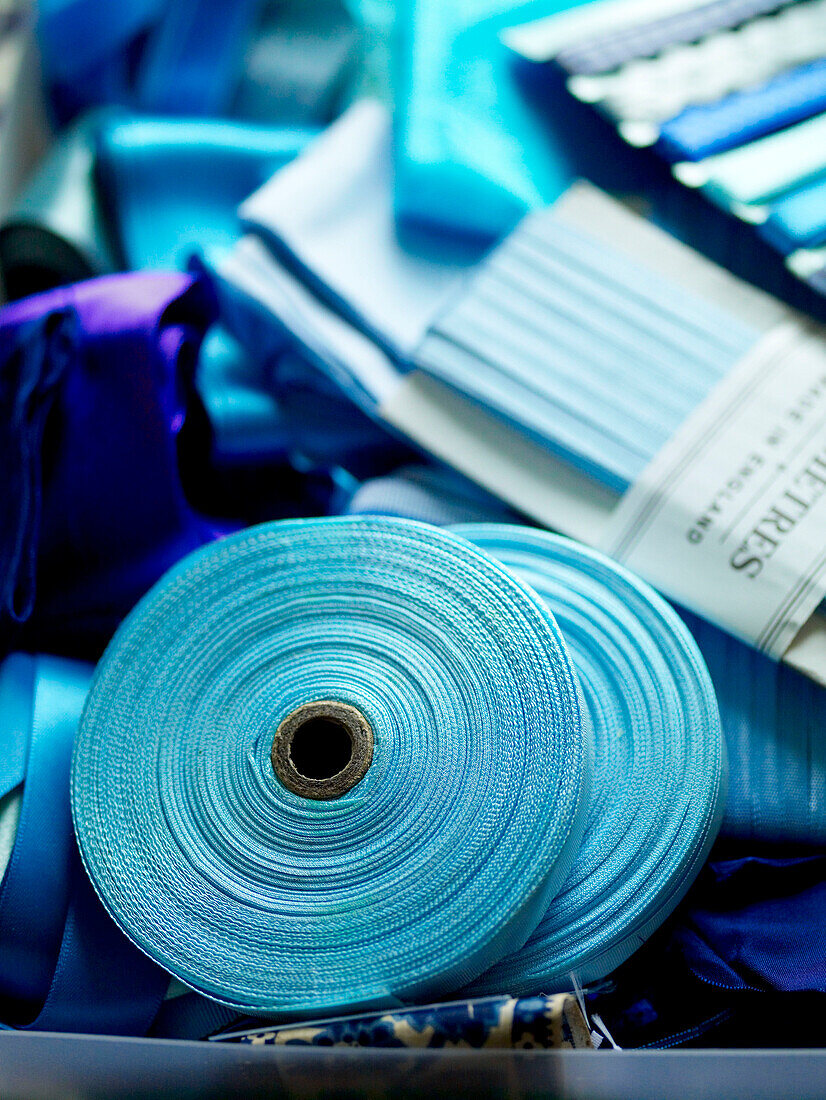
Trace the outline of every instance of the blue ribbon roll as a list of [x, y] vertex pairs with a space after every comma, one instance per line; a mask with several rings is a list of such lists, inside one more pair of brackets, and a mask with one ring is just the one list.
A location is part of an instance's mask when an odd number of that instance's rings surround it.
[[135, 944], [193, 989], [249, 1012], [300, 1014], [347, 1007], [377, 1007], [453, 991], [523, 944], [571, 868], [585, 823], [591, 759], [577, 678], [558, 628], [540, 598], [489, 557], [453, 534], [407, 520], [339, 518], [276, 522], [238, 533], [182, 561], [143, 599], [119, 630], [99, 666], [79, 730], [73, 761], [72, 801], [76, 834], [86, 868], [108, 911]]
[[568, 878], [525, 946], [472, 984], [475, 991], [507, 991], [514, 994], [570, 988], [572, 970], [583, 983], [601, 979], [632, 954], [678, 904], [699, 871], [718, 832], [724, 808], [725, 754], [714, 690], [702, 658], [685, 625], [650, 587], [605, 557], [570, 540], [528, 528], [477, 523], [454, 528], [536, 590], [553, 613], [570, 648], [592, 722], [595, 751], [594, 779], [585, 836]]

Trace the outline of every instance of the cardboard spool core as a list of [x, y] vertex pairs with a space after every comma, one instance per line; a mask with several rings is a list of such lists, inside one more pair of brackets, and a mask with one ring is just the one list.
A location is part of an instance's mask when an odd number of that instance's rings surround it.
[[368, 721], [356, 707], [334, 700], [325, 699], [302, 704], [283, 719], [276, 730], [271, 748], [271, 762], [276, 775], [282, 784], [296, 795], [316, 800], [328, 800], [338, 798], [350, 791], [364, 776], [371, 763], [373, 754], [373, 733]]

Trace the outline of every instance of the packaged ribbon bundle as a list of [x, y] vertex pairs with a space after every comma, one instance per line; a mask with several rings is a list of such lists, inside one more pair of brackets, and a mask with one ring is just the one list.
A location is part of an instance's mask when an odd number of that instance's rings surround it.
[[654, 146], [672, 164], [675, 177], [690, 187], [699, 187], [713, 201], [750, 224], [786, 257], [789, 268], [822, 292], [826, 287], [826, 206], [824, 200], [826, 101], [826, 6], [818, 0], [714, 3], [641, 4], [634, 8], [620, 0], [605, 0], [574, 14], [544, 15], [539, 21], [506, 29], [502, 40], [534, 64], [552, 62], [566, 74], [568, 88], [580, 101], [593, 104], [617, 124], [620, 134], [634, 147]]

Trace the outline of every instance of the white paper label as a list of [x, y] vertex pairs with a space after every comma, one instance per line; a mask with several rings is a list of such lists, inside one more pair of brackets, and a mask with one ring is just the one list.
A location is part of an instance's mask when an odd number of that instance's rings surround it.
[[770, 331], [712, 393], [659, 453], [620, 502], [600, 543], [605, 551], [645, 577], [661, 591], [779, 660], [826, 593], [826, 341], [823, 329], [796, 318]]

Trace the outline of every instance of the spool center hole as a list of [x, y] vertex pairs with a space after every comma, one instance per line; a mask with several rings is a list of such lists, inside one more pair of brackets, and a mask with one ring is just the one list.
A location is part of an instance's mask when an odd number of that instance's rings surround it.
[[351, 760], [353, 749], [350, 733], [341, 723], [327, 718], [313, 718], [300, 725], [294, 732], [289, 751], [293, 765], [298, 773], [307, 779], [320, 780], [332, 778], [344, 769]]

